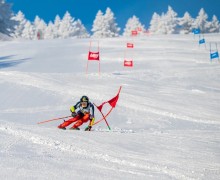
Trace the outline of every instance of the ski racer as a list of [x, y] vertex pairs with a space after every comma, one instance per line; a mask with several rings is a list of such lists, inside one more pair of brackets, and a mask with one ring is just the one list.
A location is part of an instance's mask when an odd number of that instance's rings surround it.
[[73, 130], [80, 130], [79, 126], [80, 126], [84, 123], [88, 122], [90, 120], [89, 126], [84, 130], [86, 131], [90, 131], [95, 120], [94, 115], [94, 105], [90, 102], [88, 97], [86, 96], [82, 96], [79, 102], [78, 102], [73, 106], [71, 106], [70, 110], [72, 114], [72, 118], [65, 121], [57, 127], [65, 130], [67, 126], [69, 126], [71, 123], [76, 122], [70, 129]]

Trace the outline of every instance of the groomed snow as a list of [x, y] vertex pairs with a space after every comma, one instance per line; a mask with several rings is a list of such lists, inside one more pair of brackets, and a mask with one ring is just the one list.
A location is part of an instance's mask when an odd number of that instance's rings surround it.
[[[220, 42], [220, 35], [205, 35], [207, 44], [199, 47], [198, 38], [191, 35], [183, 35], [151, 36], [132, 38], [99, 39], [101, 59], [101, 75], [98, 74], [98, 61], [89, 62], [89, 71], [86, 76], [87, 55], [90, 41], [91, 40], [95, 52], [97, 43], [96, 39], [75, 39], [31, 41], [6, 41], [0, 43], [0, 100], [0, 178], [5, 180], [24, 179], [48, 179], [113, 180], [180, 179], [203, 179], [215, 180], [220, 178], [220, 64], [216, 58], [210, 63], [209, 56], [209, 42]], [[82, 95], [88, 95], [92, 102], [99, 104], [115, 96], [120, 86], [123, 86], [117, 105], [107, 119], [112, 130], [109, 131], [104, 121], [94, 126], [91, 132], [80, 131], [60, 130], [56, 127], [63, 121], [59, 120], [41, 124], [36, 123], [46, 120], [70, 115], [69, 108], [77, 102]], [[134, 68], [123, 67], [124, 56], [134, 59]], [[126, 49], [126, 42], [134, 42], [134, 49]], [[96, 120], [102, 117], [96, 109]], [[107, 112], [110, 107], [106, 106], [103, 112]], [[86, 128], [85, 123], [80, 129]]]

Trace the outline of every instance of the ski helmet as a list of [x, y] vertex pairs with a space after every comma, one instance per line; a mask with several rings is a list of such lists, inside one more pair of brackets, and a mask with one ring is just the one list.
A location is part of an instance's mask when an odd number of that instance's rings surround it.
[[88, 102], [89, 100], [90, 99], [86, 96], [82, 96], [80, 100], [82, 102]]

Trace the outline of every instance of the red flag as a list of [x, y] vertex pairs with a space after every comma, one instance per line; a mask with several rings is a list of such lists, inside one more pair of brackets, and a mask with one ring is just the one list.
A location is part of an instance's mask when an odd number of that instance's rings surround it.
[[119, 92], [115, 97], [108, 101], [109, 104], [114, 108], [115, 107], [119, 97]]
[[134, 46], [134, 44], [132, 43], [127, 43], [127, 48], [133, 48]]
[[88, 58], [88, 60], [98, 60], [99, 62], [99, 52], [93, 52], [89, 51]]
[[[98, 106], [94, 104], [100, 112], [102, 115], [104, 117], [94, 123], [93, 125], [94, 125], [102, 121], [102, 120], [106, 120], [105, 121], [110, 131], [110, 128], [106, 119], [106, 118], [111, 112], [115, 107], [119, 98], [119, 96], [122, 86], [120, 86], [119, 90], [116, 96], [109, 100], [110, 101], [104, 102], [100, 105]], [[112, 107], [106, 115], [103, 114], [101, 110], [102, 110], [103, 105], [107, 103], [109, 103], [111, 107]]]
[[101, 112], [103, 105], [107, 102], [103, 102], [101, 105], [97, 106], [96, 106], [99, 110]]
[[136, 36], [138, 33], [136, 30], [132, 30], [131, 33], [132, 36]]
[[124, 66], [127, 67], [133, 67], [133, 61], [131, 60], [124, 60]]
[[120, 92], [122, 87], [120, 85], [120, 88], [116, 96], [111, 99], [108, 101], [104, 102], [100, 105], [99, 106], [95, 106], [100, 110], [98, 111], [101, 111], [104, 104], [109, 103], [111, 107], [112, 105], [112, 108], [115, 108], [117, 101], [118, 101]]

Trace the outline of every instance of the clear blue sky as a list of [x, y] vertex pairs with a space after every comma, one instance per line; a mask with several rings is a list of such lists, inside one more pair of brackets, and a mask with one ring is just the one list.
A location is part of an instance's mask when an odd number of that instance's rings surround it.
[[110, 7], [116, 17], [116, 21], [121, 29], [124, 29], [126, 23], [129, 18], [135, 15], [140, 19], [141, 23], [148, 27], [151, 18], [153, 13], [156, 12], [160, 14], [167, 11], [168, 5], [169, 5], [177, 12], [180, 17], [187, 11], [191, 14], [192, 17], [196, 17], [200, 9], [204, 8], [210, 20], [214, 14], [220, 19], [220, 0], [5, 0], [13, 4], [12, 9], [16, 14], [20, 9], [25, 15], [25, 17], [31, 21], [33, 21], [36, 15], [45, 20], [47, 23], [51, 20], [53, 21], [57, 13], [62, 18], [64, 14], [67, 10], [70, 12], [71, 16], [81, 20], [89, 32], [91, 30], [93, 22], [98, 11], [100, 10], [105, 13], [106, 8]]

